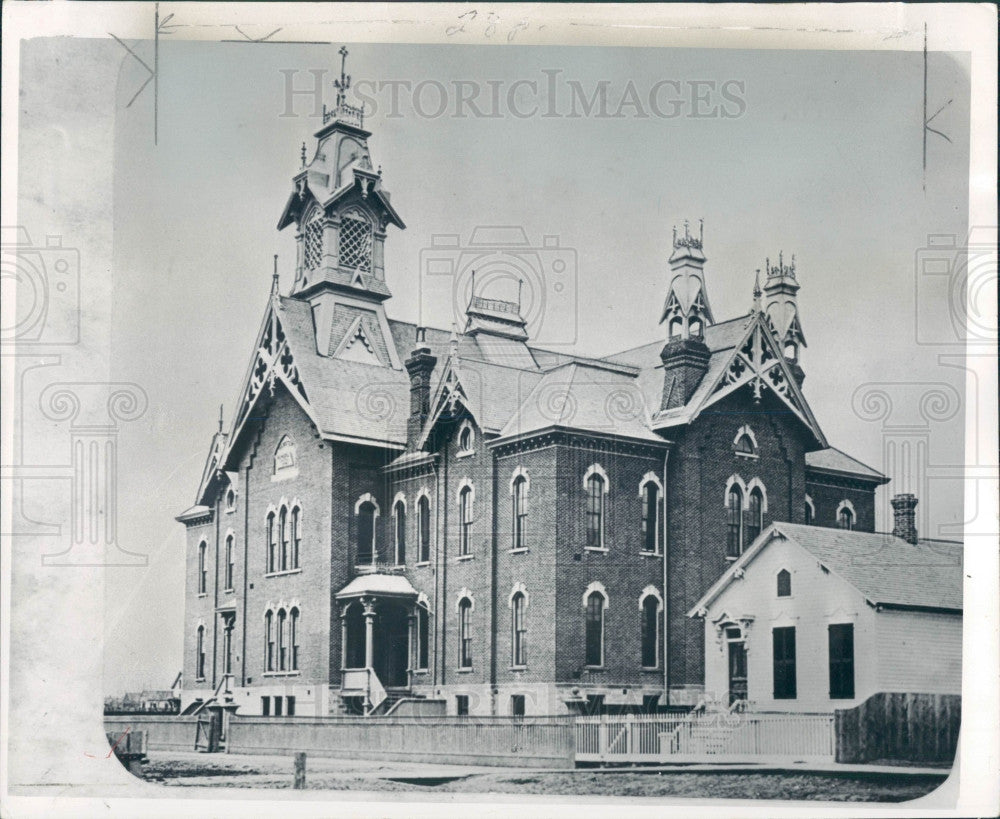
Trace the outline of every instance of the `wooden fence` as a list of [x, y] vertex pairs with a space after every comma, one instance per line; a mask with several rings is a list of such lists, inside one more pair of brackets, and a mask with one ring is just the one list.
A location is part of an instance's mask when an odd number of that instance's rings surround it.
[[865, 763], [877, 760], [922, 763], [953, 763], [955, 755], [961, 719], [961, 695], [951, 694], [898, 693], [880, 692], [854, 708], [835, 711], [836, 761], [846, 763]]
[[576, 760], [586, 762], [731, 762], [799, 760], [817, 762], [832, 762], [834, 758], [833, 714], [771, 714], [739, 712], [680, 715], [639, 715], [578, 717], [576, 721]]

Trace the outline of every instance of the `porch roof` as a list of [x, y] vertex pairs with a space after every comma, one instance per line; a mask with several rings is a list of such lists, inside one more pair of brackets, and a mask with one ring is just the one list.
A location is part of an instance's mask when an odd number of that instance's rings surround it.
[[358, 597], [367, 595], [382, 596], [411, 597], [416, 598], [418, 593], [405, 576], [394, 574], [376, 574], [358, 576], [337, 593], [336, 598]]

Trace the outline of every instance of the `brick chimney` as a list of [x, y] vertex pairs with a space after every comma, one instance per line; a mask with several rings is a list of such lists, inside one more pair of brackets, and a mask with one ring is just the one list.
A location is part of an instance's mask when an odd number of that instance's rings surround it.
[[903, 539], [912, 544], [916, 544], [918, 539], [915, 517], [915, 511], [918, 501], [915, 495], [906, 493], [894, 496], [891, 501], [894, 513], [894, 524], [892, 534]]
[[419, 326], [416, 330], [416, 342], [410, 356], [404, 363], [410, 378], [410, 411], [407, 424], [407, 445], [410, 450], [416, 449], [419, 438], [430, 409], [430, 387], [431, 375], [437, 360], [425, 340], [425, 328]]
[[684, 338], [675, 338], [667, 342], [661, 352], [661, 358], [664, 369], [664, 384], [661, 401], [661, 410], [666, 410], [685, 405], [708, 370], [710, 352], [701, 337]]

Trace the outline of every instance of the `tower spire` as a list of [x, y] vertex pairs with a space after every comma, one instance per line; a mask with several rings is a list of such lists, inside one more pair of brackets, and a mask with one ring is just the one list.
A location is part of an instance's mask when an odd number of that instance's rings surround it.
[[671, 280], [661, 318], [661, 323], [666, 322], [668, 339], [702, 337], [706, 325], [714, 324], [705, 286], [704, 271], [705, 256], [703, 252], [704, 220], [699, 218], [698, 236], [692, 236], [689, 221], [684, 219], [682, 234], [673, 226], [673, 250], [669, 260]]
[[782, 345], [787, 360], [797, 362], [799, 349], [807, 345], [802, 332], [797, 303], [797, 293], [800, 287], [796, 278], [795, 257], [793, 253], [789, 264], [784, 264], [783, 251], [779, 251], [778, 264], [772, 267], [769, 257], [766, 261], [766, 283], [763, 290], [765, 308], [778, 341]]
[[755, 280], [753, 290], [753, 311], [758, 314], [761, 310], [761, 300], [762, 292], [760, 284], [760, 269], [756, 268]]

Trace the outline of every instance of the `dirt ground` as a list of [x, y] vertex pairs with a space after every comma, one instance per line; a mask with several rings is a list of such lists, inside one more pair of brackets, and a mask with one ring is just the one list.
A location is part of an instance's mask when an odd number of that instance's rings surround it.
[[[390, 763], [351, 761], [312, 758], [307, 761], [307, 789], [437, 793], [493, 793], [595, 796], [670, 797], [806, 800], [862, 802], [901, 802], [923, 796], [937, 788], [948, 774], [887, 774], [831, 772], [762, 772], [687, 771], [680, 769], [665, 771], [579, 769], [562, 772], [487, 769], [483, 771], [457, 766], [431, 768]], [[141, 777], [149, 782], [169, 786], [291, 789], [293, 777], [293, 760], [289, 757], [264, 757], [151, 753]]]

